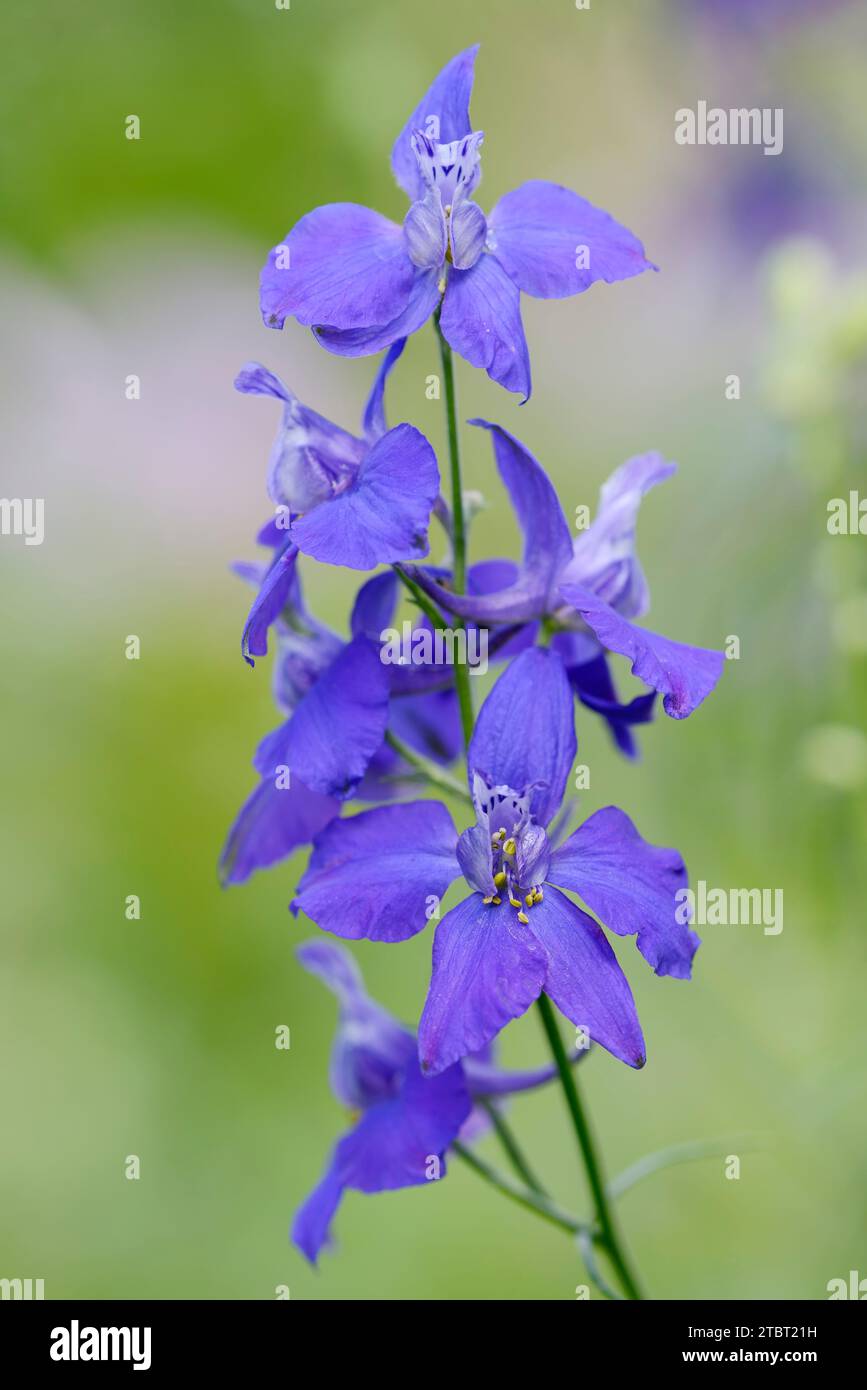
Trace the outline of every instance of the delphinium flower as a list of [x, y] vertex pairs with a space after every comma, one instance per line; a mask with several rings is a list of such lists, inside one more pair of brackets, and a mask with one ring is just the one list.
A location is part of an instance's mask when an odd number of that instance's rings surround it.
[[[390, 623], [396, 601], [397, 577], [389, 571], [368, 581], [359, 589], [350, 619], [350, 638], [344, 639], [314, 618], [303, 600], [299, 575], [293, 573], [289, 592], [275, 623], [278, 638], [272, 692], [285, 721], [262, 741], [253, 761], [261, 780], [242, 807], [230, 831], [219, 866], [224, 883], [242, 883], [254, 870], [271, 866], [313, 839], [313, 835], [337, 816], [348, 797], [369, 801], [392, 800], [413, 770], [388, 741], [390, 735], [402, 747], [444, 766], [456, 759], [462, 742], [452, 674], [441, 666], [398, 667], [381, 662], [379, 632]], [[242, 577], [258, 584], [262, 578], [258, 566], [236, 566]]]
[[295, 953], [304, 968], [321, 979], [339, 1000], [339, 1019], [331, 1055], [330, 1082], [335, 1097], [353, 1116], [353, 1127], [337, 1142], [322, 1178], [298, 1210], [292, 1224], [291, 1238], [312, 1263], [331, 1242], [330, 1224], [346, 1189], [370, 1193], [435, 1182], [446, 1175], [446, 1151], [457, 1138], [470, 1143], [487, 1129], [487, 1114], [476, 1105], [480, 1101], [499, 1104], [504, 1097], [538, 1088], [557, 1076], [553, 1066], [522, 1072], [503, 1071], [486, 1058], [469, 1057], [433, 1078], [425, 1078], [420, 1070], [415, 1036], [368, 996], [357, 963], [345, 949], [323, 940], [304, 943]]
[[480, 152], [485, 135], [472, 127], [469, 110], [477, 45], [454, 57], [434, 81], [394, 143], [391, 160], [393, 174], [411, 202], [402, 227], [366, 207], [350, 203], [331, 203], [306, 214], [271, 252], [262, 273], [260, 299], [265, 324], [279, 328], [289, 316], [313, 329], [321, 345], [347, 357], [374, 353], [419, 329], [436, 312], [443, 337], [456, 352], [509, 390], [531, 395], [530, 361], [520, 313], [520, 292], [541, 298], [562, 298], [583, 292], [597, 281], [616, 282], [653, 268], [636, 237], [605, 212], [558, 184], [534, 178], [501, 198], [487, 216], [473, 198], [481, 176]]
[[473, 622], [491, 625], [549, 623], [558, 629], [552, 642], [563, 658], [577, 696], [607, 719], [619, 744], [627, 754], [635, 751], [629, 727], [652, 716], [653, 694], [639, 696], [625, 706], [618, 703], [605, 653], [618, 653], [630, 659], [633, 673], [663, 697], [663, 709], [673, 718], [685, 718], [707, 697], [722, 674], [724, 653], [673, 641], [634, 623], [649, 608], [649, 589], [634, 547], [637, 517], [642, 497], [676, 470], [656, 452], [628, 459], [603, 485], [594, 523], [574, 539], [555, 490], [542, 467], [525, 446], [505, 429], [481, 420], [471, 421], [491, 432], [496, 462], [524, 536], [524, 560], [507, 587], [483, 595], [456, 594], [424, 568], [411, 569], [414, 579], [443, 608]]
[[[357, 438], [300, 405], [279, 379], [254, 363], [239, 377], [239, 389], [274, 395], [283, 405], [283, 422], [272, 455], [269, 490], [279, 513], [259, 534], [274, 556], [265, 569], [243, 571], [259, 588], [244, 636], [244, 656], [264, 655], [271, 625], [278, 636], [277, 695], [286, 720], [261, 743], [255, 761], [262, 780], [233, 828], [224, 863], [233, 882], [312, 837], [312, 854], [291, 906], [334, 936], [395, 944], [435, 921], [432, 976], [416, 1037], [367, 998], [354, 963], [325, 941], [304, 946], [301, 960], [337, 992], [342, 1011], [331, 1077], [337, 1095], [361, 1114], [357, 1126], [339, 1141], [323, 1178], [296, 1216], [293, 1238], [312, 1261], [328, 1238], [331, 1219], [346, 1188], [374, 1191], [426, 1182], [438, 1175], [450, 1148], [502, 1191], [580, 1238], [589, 1275], [611, 1297], [596, 1264], [596, 1247], [605, 1252], [627, 1298], [642, 1296], [621, 1240], [552, 1003], [590, 1040], [634, 1068], [644, 1066], [645, 1046], [631, 991], [604, 930], [631, 936], [655, 973], [687, 980], [699, 939], [675, 909], [688, 878], [679, 852], [647, 843], [623, 811], [608, 805], [567, 835], [571, 809], [561, 807], [576, 753], [575, 698], [604, 717], [621, 751], [634, 754], [633, 726], [649, 721], [657, 692], [668, 715], [683, 719], [708, 695], [722, 672], [722, 654], [677, 643], [635, 625], [650, 601], [633, 543], [640, 498], [674, 469], [656, 453], [632, 458], [605, 484], [594, 524], [575, 541], [545, 470], [513, 435], [490, 423], [496, 461], [525, 535], [522, 564], [491, 557], [468, 567], [452, 349], [526, 400], [530, 393], [529, 357], [520, 316], [520, 293], [560, 298], [652, 268], [634, 235], [569, 190], [535, 179], [500, 199], [488, 217], [475, 202], [483, 134], [471, 127], [469, 108], [476, 48], [448, 63], [401, 132], [392, 152], [392, 170], [412, 202], [402, 227], [357, 204], [334, 203], [304, 216], [269, 257], [261, 278], [260, 309], [271, 327], [293, 315], [331, 351], [351, 358], [387, 349]], [[500, 1110], [502, 1096], [540, 1082], [542, 1072], [505, 1076], [492, 1060], [498, 1034], [536, 1002], [562, 1088], [593, 1199], [591, 1226], [559, 1213], [534, 1177]], [[451, 495], [441, 499], [436, 461], [426, 439], [408, 425], [385, 429], [384, 386], [406, 338], [432, 317], [440, 341]], [[507, 662], [476, 718], [468, 668], [388, 664], [382, 638], [395, 612], [399, 580], [420, 609], [423, 635], [450, 622], [488, 637], [492, 660]], [[359, 569], [392, 566], [361, 586], [345, 639], [323, 628], [303, 609], [296, 571], [298, 552]], [[489, 1122], [523, 1185], [512, 1189], [465, 1147]], [[433, 799], [395, 800], [397, 772], [471, 807], [475, 820], [459, 833], [445, 804]], [[610, 653], [624, 654], [649, 689], [621, 704], [607, 663]], [[420, 565], [432, 511], [446, 528], [450, 553], [445, 563]], [[457, 705], [469, 791], [445, 771], [457, 744]], [[290, 771], [300, 806], [281, 800], [274, 773]], [[340, 814], [352, 797], [383, 803], [350, 816]], [[443, 915], [443, 899], [460, 880], [463, 898]], [[437, 738], [437, 719], [450, 719], [449, 735]]]
[[361, 437], [353, 435], [302, 404], [276, 375], [257, 363], [248, 363], [237, 376], [235, 386], [241, 393], [271, 396], [282, 402], [282, 419], [269, 457], [268, 492], [278, 511], [260, 532], [259, 539], [275, 551], [244, 628], [242, 649], [247, 660], [267, 652], [267, 630], [283, 608], [291, 590], [299, 551], [325, 562], [362, 570], [422, 556], [427, 552], [427, 524], [439, 494], [439, 476], [435, 453], [422, 433], [408, 423], [387, 429], [384, 410], [384, 392], [387, 378], [405, 343], [394, 343], [379, 368], [363, 414]]
[[555, 652], [534, 647], [518, 655], [499, 678], [479, 713], [468, 751], [467, 770], [477, 821], [459, 836], [444, 804], [430, 800], [370, 810], [331, 826], [318, 835], [293, 905], [324, 929], [342, 937], [397, 942], [418, 933], [454, 881], [462, 876], [473, 893], [445, 915], [436, 927], [431, 985], [419, 1028], [420, 1060], [432, 1076], [486, 1045], [509, 1021], [520, 1016], [544, 991], [567, 1017], [612, 1054], [636, 1068], [645, 1064], [644, 1042], [628, 983], [599, 924], [565, 895], [571, 890], [618, 935], [636, 934], [639, 950], [657, 974], [688, 978], [699, 937], [675, 917], [675, 894], [688, 883], [683, 860], [676, 851], [647, 844], [624, 813], [610, 806], [594, 814], [560, 846], [553, 849], [546, 832], [560, 805], [576, 752], [573, 697], [562, 661]]

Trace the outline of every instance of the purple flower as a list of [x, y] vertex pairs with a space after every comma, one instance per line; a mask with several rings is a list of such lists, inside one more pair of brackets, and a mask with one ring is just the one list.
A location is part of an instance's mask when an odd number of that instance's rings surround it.
[[325, 828], [318, 836], [293, 904], [324, 929], [344, 938], [397, 942], [417, 934], [434, 915], [450, 885], [462, 875], [474, 892], [440, 920], [434, 939], [432, 981], [419, 1028], [420, 1062], [433, 1075], [486, 1045], [512, 1019], [522, 1015], [543, 990], [574, 1024], [618, 1058], [637, 1068], [645, 1062], [644, 1044], [630, 989], [600, 925], [561, 891], [573, 891], [618, 935], [637, 934], [637, 946], [656, 973], [688, 978], [699, 937], [677, 920], [675, 895], [688, 881], [680, 854], [645, 843], [626, 814], [611, 806], [596, 813], [555, 849], [547, 833], [562, 799], [576, 752], [573, 697], [563, 663], [555, 651], [531, 648], [521, 653], [498, 679], [480, 712], [468, 751], [468, 773], [477, 822], [458, 836], [446, 807], [431, 800], [375, 809]]
[[[278, 648], [274, 671], [274, 700], [287, 719], [261, 742], [253, 762], [262, 779], [242, 807], [230, 831], [219, 865], [223, 883], [243, 883], [255, 871], [281, 861], [338, 816], [343, 802], [351, 796], [370, 801], [386, 801], [395, 795], [397, 779], [411, 771], [384, 739], [389, 728], [415, 750], [445, 765], [453, 761], [461, 747], [460, 723], [452, 673], [436, 668], [387, 666], [380, 659], [378, 633], [390, 622], [396, 603], [397, 576], [390, 571], [368, 580], [359, 590], [351, 617], [349, 641], [319, 623], [304, 605], [298, 576], [293, 574], [290, 597], [277, 617]], [[258, 566], [236, 566], [241, 576], [256, 583], [262, 579]]]
[[556, 633], [553, 643], [563, 659], [575, 691], [584, 704], [604, 715], [624, 752], [634, 752], [630, 727], [652, 717], [653, 695], [643, 695], [624, 706], [618, 702], [604, 653], [615, 652], [630, 658], [633, 673], [663, 697], [664, 711], [673, 718], [685, 718], [707, 697], [721, 676], [724, 654], [676, 642], [638, 626], [632, 620], [647, 612], [650, 592], [635, 551], [635, 530], [642, 496], [676, 470], [656, 452], [632, 458], [615, 471], [601, 489], [598, 512], [591, 526], [574, 540], [553, 486], [540, 464], [519, 440], [502, 428], [481, 420], [471, 421], [492, 433], [496, 462], [524, 535], [524, 559], [511, 584], [492, 593], [456, 595], [423, 568], [413, 571], [415, 579], [444, 608], [474, 622], [489, 624], [529, 623], [548, 618], [567, 631]]
[[653, 268], [633, 234], [577, 194], [547, 181], [531, 180], [500, 199], [487, 218], [472, 196], [481, 178], [480, 153], [484, 133], [472, 129], [469, 114], [476, 45], [449, 61], [407, 122], [392, 150], [392, 170], [412, 203], [401, 227], [364, 206], [348, 203], [328, 204], [304, 216], [270, 255], [261, 275], [261, 307], [265, 324], [280, 328], [288, 315], [313, 328], [319, 341], [330, 351], [349, 357], [373, 353], [416, 331], [438, 310], [441, 331], [452, 348], [503, 386], [529, 397], [531, 389], [529, 357], [520, 314], [520, 292], [543, 298], [560, 298], [581, 293], [596, 281], [615, 282]]
[[282, 401], [282, 420], [269, 457], [268, 491], [279, 512], [263, 529], [258, 538], [275, 552], [245, 626], [242, 647], [246, 659], [267, 652], [267, 630], [290, 596], [298, 551], [325, 562], [362, 570], [427, 554], [427, 524], [439, 494], [439, 476], [435, 453], [421, 432], [406, 423], [387, 430], [384, 412], [384, 384], [404, 345], [404, 340], [394, 344], [380, 366], [363, 415], [361, 438], [354, 436], [302, 404], [276, 376], [258, 363], [247, 363], [234, 382], [241, 393], [267, 395]]
[[446, 1149], [458, 1137], [467, 1142], [479, 1136], [487, 1128], [487, 1116], [472, 1103], [481, 1096], [495, 1099], [536, 1088], [557, 1075], [554, 1066], [526, 1072], [503, 1072], [486, 1055], [454, 1065], [435, 1077], [425, 1077], [419, 1068], [416, 1037], [369, 997], [354, 958], [342, 948], [321, 940], [302, 944], [297, 953], [303, 967], [320, 978], [339, 1000], [339, 1020], [331, 1056], [330, 1081], [335, 1098], [352, 1112], [357, 1123], [336, 1145], [321, 1181], [299, 1209], [293, 1221], [291, 1239], [313, 1264], [324, 1246], [331, 1244], [330, 1223], [347, 1187], [369, 1193], [428, 1183], [446, 1175]]

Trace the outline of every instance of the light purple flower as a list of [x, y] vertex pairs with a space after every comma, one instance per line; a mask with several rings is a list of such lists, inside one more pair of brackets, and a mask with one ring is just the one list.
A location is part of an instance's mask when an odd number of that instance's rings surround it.
[[609, 719], [616, 737], [625, 739], [630, 752], [629, 725], [650, 718], [653, 699], [642, 695], [628, 705], [619, 705], [605, 662], [605, 651], [628, 656], [634, 674], [662, 696], [664, 711], [673, 718], [686, 718], [711, 692], [723, 671], [724, 653], [675, 642], [637, 625], [633, 620], [647, 613], [649, 590], [635, 550], [635, 530], [641, 500], [648, 491], [674, 473], [675, 467], [656, 452], [634, 457], [618, 468], [601, 489], [598, 511], [592, 525], [574, 539], [556, 493], [544, 469], [520, 441], [500, 427], [479, 419], [469, 422], [491, 431], [498, 470], [508, 491], [524, 538], [524, 559], [511, 584], [492, 593], [456, 595], [423, 567], [413, 571], [415, 579], [445, 609], [475, 622], [489, 625], [533, 622], [548, 618], [567, 630], [556, 635], [552, 645], [560, 651], [578, 697]]
[[624, 813], [611, 806], [596, 813], [555, 849], [546, 832], [560, 805], [576, 752], [573, 697], [563, 663], [555, 652], [532, 647], [519, 655], [501, 675], [481, 709], [468, 751], [468, 773], [477, 821], [459, 836], [445, 807], [432, 800], [372, 810], [325, 828], [315, 839], [310, 862], [293, 903], [322, 928], [342, 937], [394, 942], [410, 938], [438, 915], [440, 902], [454, 880], [462, 876], [474, 893], [446, 914], [436, 927], [431, 984], [418, 1032], [421, 1064], [433, 1075], [488, 1044], [509, 1021], [521, 1015], [544, 990], [565, 1015], [604, 1048], [633, 1067], [644, 1065], [644, 1044], [630, 989], [600, 925], [561, 891], [574, 891], [618, 935], [636, 934], [638, 948], [656, 972], [687, 979], [699, 937], [676, 919], [676, 893], [688, 883], [683, 860], [676, 851], [647, 844]]
[[242, 649], [247, 660], [267, 652], [267, 631], [290, 596], [298, 551], [325, 562], [362, 570], [374, 569], [379, 564], [422, 557], [427, 551], [427, 525], [439, 492], [439, 474], [435, 454], [424, 435], [406, 423], [387, 430], [384, 412], [384, 384], [404, 345], [402, 340], [393, 345], [380, 366], [363, 414], [361, 437], [354, 436], [302, 404], [279, 378], [258, 363], [247, 363], [234, 382], [240, 393], [270, 396], [282, 402], [282, 418], [269, 458], [268, 491], [278, 513], [262, 530], [259, 540], [274, 547], [274, 555], [245, 626]]
[[261, 307], [265, 324], [280, 328], [288, 315], [311, 327], [327, 350], [346, 356], [369, 355], [415, 332], [438, 310], [441, 330], [452, 348], [507, 389], [529, 397], [531, 388], [529, 356], [520, 314], [520, 292], [543, 298], [560, 298], [580, 293], [597, 281], [615, 282], [653, 268], [636, 237], [607, 214], [563, 186], [534, 179], [502, 197], [487, 217], [473, 197], [481, 176], [480, 153], [484, 135], [472, 128], [469, 112], [477, 44], [452, 59], [437, 77], [395, 141], [391, 162], [395, 177], [412, 202], [401, 227], [366, 207], [348, 203], [327, 204], [304, 216], [270, 254], [261, 276]]

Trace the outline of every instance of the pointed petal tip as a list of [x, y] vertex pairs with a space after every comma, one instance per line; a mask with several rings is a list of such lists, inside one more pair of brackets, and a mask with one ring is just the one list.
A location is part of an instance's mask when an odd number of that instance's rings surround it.
[[298, 1251], [303, 1257], [310, 1267], [317, 1275], [321, 1273], [318, 1261], [321, 1250], [307, 1244], [298, 1238], [290, 1227], [288, 1235], [289, 1241]]
[[447, 69], [460, 64], [472, 69], [481, 46], [481, 42], [477, 41], [466, 48], [457, 52], [454, 56], [445, 63], [439, 73], [445, 72]]
[[456, 1057], [448, 1060], [439, 1060], [430, 1055], [422, 1055], [421, 1049], [419, 1049], [419, 1059], [421, 1071], [426, 1078], [431, 1079], [439, 1075], [455, 1062], [460, 1059]]
[[663, 710], [668, 717], [679, 720], [687, 717], [712, 694], [724, 670], [726, 658], [724, 652], [674, 641], [630, 622], [591, 589], [568, 582], [560, 585], [559, 591], [565, 602], [578, 610], [603, 646], [626, 657], [630, 661], [632, 674], [663, 696]]

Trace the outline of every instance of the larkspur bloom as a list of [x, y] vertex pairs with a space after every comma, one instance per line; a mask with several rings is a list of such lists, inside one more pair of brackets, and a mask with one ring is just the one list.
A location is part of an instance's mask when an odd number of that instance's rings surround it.
[[556, 633], [551, 644], [560, 652], [580, 700], [606, 717], [623, 752], [634, 753], [630, 727], [652, 716], [653, 694], [640, 696], [626, 705], [619, 704], [604, 653], [619, 653], [630, 660], [633, 674], [662, 696], [665, 713], [676, 719], [687, 717], [711, 692], [723, 671], [724, 653], [673, 641], [634, 623], [649, 608], [649, 589], [634, 546], [637, 517], [643, 495], [676, 471], [658, 452], [636, 456], [625, 463], [603, 484], [596, 516], [591, 526], [574, 539], [556, 493], [542, 466], [519, 440], [502, 428], [479, 419], [472, 421], [492, 434], [495, 460], [524, 536], [524, 560], [507, 587], [483, 594], [457, 595], [423, 567], [412, 571], [415, 579], [441, 607], [473, 622], [487, 624], [533, 624], [546, 619], [564, 630]]
[[434, 800], [377, 808], [327, 827], [317, 838], [293, 905], [324, 929], [344, 938], [397, 942], [417, 934], [457, 877], [463, 876], [473, 893], [439, 921], [434, 939], [432, 980], [419, 1029], [420, 1061], [432, 1076], [487, 1045], [508, 1022], [524, 1013], [544, 990], [567, 1018], [615, 1056], [637, 1068], [645, 1063], [644, 1043], [629, 985], [599, 924], [564, 893], [571, 890], [618, 935], [636, 935], [638, 948], [657, 974], [688, 979], [699, 938], [675, 917], [675, 894], [687, 884], [685, 865], [676, 851], [647, 844], [624, 813], [611, 806], [597, 812], [555, 849], [546, 832], [559, 808], [576, 752], [573, 696], [562, 661], [555, 651], [532, 647], [516, 657], [499, 678], [480, 711], [468, 750], [467, 769], [477, 822], [458, 836], [447, 808]]
[[324, 562], [367, 571], [381, 564], [421, 557], [427, 553], [427, 525], [440, 491], [436, 455], [423, 434], [408, 423], [387, 429], [384, 408], [385, 383], [405, 344], [402, 340], [393, 344], [379, 368], [363, 414], [361, 437], [353, 435], [302, 404], [278, 377], [256, 362], [247, 363], [234, 382], [240, 393], [271, 396], [282, 402], [282, 419], [271, 451], [267, 490], [278, 511], [260, 532], [259, 539], [275, 551], [246, 623], [242, 641], [243, 654], [248, 661], [267, 652], [267, 632], [290, 596], [299, 551]]
[[[224, 876], [234, 883], [312, 839], [312, 854], [291, 906], [337, 937], [392, 942], [408, 939], [436, 918], [431, 983], [416, 1037], [368, 998], [352, 958], [322, 941], [301, 948], [302, 965], [325, 980], [341, 1001], [332, 1085], [359, 1121], [337, 1144], [323, 1177], [296, 1215], [292, 1237], [312, 1263], [330, 1239], [331, 1222], [344, 1193], [419, 1185], [443, 1175], [447, 1150], [493, 1125], [527, 1186], [540, 1192], [497, 1111], [505, 1096], [561, 1074], [563, 1057], [548, 1011], [548, 997], [584, 1035], [633, 1067], [644, 1066], [645, 1046], [631, 991], [603, 928], [630, 936], [656, 974], [688, 979], [699, 939], [677, 909], [688, 879], [680, 854], [645, 842], [625, 813], [609, 805], [568, 834], [573, 808], [562, 804], [575, 754], [575, 697], [603, 716], [623, 753], [635, 754], [633, 727], [650, 719], [657, 692], [669, 716], [683, 719], [710, 693], [722, 670], [722, 654], [685, 646], [636, 626], [650, 599], [634, 549], [641, 497], [674, 469], [655, 453], [631, 459], [604, 485], [594, 525], [575, 542], [545, 471], [514, 436], [482, 420], [525, 536], [523, 562], [493, 559], [466, 568], [465, 530], [440, 497], [436, 460], [425, 438], [409, 425], [386, 429], [384, 384], [407, 339], [433, 315], [448, 368], [449, 347], [508, 389], [530, 395], [530, 365], [520, 312], [520, 292], [557, 299], [652, 268], [634, 235], [567, 189], [535, 179], [501, 199], [487, 218], [475, 201], [483, 136], [469, 121], [475, 47], [447, 64], [393, 146], [392, 168], [412, 203], [401, 227], [355, 204], [333, 204], [306, 215], [270, 255], [260, 280], [264, 321], [278, 328], [291, 314], [337, 355], [364, 356], [386, 349], [357, 437], [303, 406], [277, 377], [255, 362], [241, 372], [237, 387], [280, 400], [283, 420], [270, 458], [269, 489], [279, 514], [259, 532], [272, 563], [238, 569], [258, 589], [241, 645], [251, 666], [276, 634], [275, 693], [285, 720], [259, 746], [254, 762], [262, 780], [235, 822], [224, 855]], [[474, 724], [462, 676], [388, 638], [401, 578], [426, 614], [409, 633], [426, 653], [433, 630], [457, 613], [462, 636], [485, 635], [485, 655], [508, 662]], [[392, 566], [358, 590], [346, 638], [320, 625], [304, 607], [297, 570], [299, 552], [357, 569]], [[557, 1062], [543, 1072], [504, 1074], [493, 1061], [496, 1036], [543, 995], [545, 1025]], [[432, 762], [448, 764], [468, 737], [467, 773], [475, 821], [459, 834], [446, 807], [435, 801], [393, 802], [399, 778], [460, 790]], [[598, 1218], [593, 1239], [607, 1250], [627, 1297], [640, 1297], [582, 1138]], [[624, 705], [619, 701], [607, 660], [623, 653], [650, 689]], [[420, 567], [433, 511], [451, 540], [451, 560]], [[453, 503], [461, 487], [452, 374], [445, 372]], [[464, 899], [441, 918], [442, 899], [462, 879]], [[350, 797], [384, 803], [343, 819]], [[580, 1138], [578, 1100], [562, 1077]], [[549, 1208], [548, 1215], [571, 1231], [578, 1227]], [[462, 579], [454, 594], [450, 564]]]
[[653, 268], [636, 237], [606, 213], [568, 189], [546, 180], [531, 180], [501, 198], [487, 217], [472, 197], [481, 177], [480, 152], [484, 132], [473, 130], [469, 114], [476, 45], [450, 60], [410, 117], [394, 145], [391, 160], [394, 177], [412, 201], [402, 227], [366, 207], [350, 203], [331, 203], [306, 214], [271, 252], [261, 275], [260, 302], [265, 324], [279, 328], [289, 316], [312, 328], [322, 346], [339, 355], [356, 356], [373, 353], [418, 330], [436, 311], [444, 338], [457, 353], [509, 390], [531, 395], [530, 361], [520, 313], [520, 293], [542, 298], [561, 298], [581, 293], [597, 281], [613, 283]]
[[[435, 648], [430, 659], [407, 665], [383, 661], [384, 633], [393, 628], [399, 585], [394, 571], [380, 573], [364, 583], [355, 597], [346, 640], [318, 621], [305, 604], [296, 565], [292, 564], [279, 586], [268, 584], [274, 567], [240, 562], [232, 568], [258, 592], [246, 631], [254, 630], [257, 655], [266, 650], [269, 627], [278, 633], [273, 688], [276, 705], [286, 719], [260, 743], [253, 761], [261, 779], [241, 808], [231, 828], [220, 861], [220, 877], [225, 884], [241, 883], [257, 870], [271, 866], [311, 841], [314, 835], [338, 815], [348, 798], [372, 802], [393, 800], [415, 774], [388, 742], [387, 734], [395, 734], [408, 748], [446, 767], [457, 759], [462, 745], [453, 667], [438, 661]], [[506, 584], [514, 566], [491, 559], [469, 567], [468, 591], [481, 594]], [[430, 635], [430, 621], [423, 616], [410, 633], [410, 650], [421, 635]], [[272, 521], [259, 536], [264, 544], [275, 545], [277, 529]], [[518, 647], [514, 639], [504, 647], [504, 656]]]
[[425, 1077], [419, 1066], [415, 1036], [368, 996], [356, 961], [342, 948], [323, 940], [304, 943], [296, 952], [302, 966], [324, 982], [339, 1000], [339, 1018], [330, 1064], [330, 1084], [335, 1097], [355, 1116], [355, 1125], [337, 1143], [321, 1181], [298, 1210], [291, 1229], [292, 1240], [312, 1263], [331, 1242], [330, 1225], [346, 1188], [370, 1193], [429, 1183], [445, 1176], [447, 1148], [456, 1138], [470, 1142], [486, 1129], [487, 1117], [473, 1103], [484, 1097], [498, 1104], [505, 1096], [537, 1088], [555, 1078], [555, 1067], [515, 1072], [499, 1070], [487, 1056], [468, 1058], [435, 1077]]
[[[349, 796], [366, 801], [392, 800], [411, 770], [385, 740], [389, 730], [416, 752], [444, 765], [453, 761], [461, 748], [460, 725], [452, 672], [438, 668], [385, 666], [379, 656], [379, 632], [390, 622], [396, 601], [396, 577], [390, 571], [365, 582], [357, 594], [350, 620], [350, 636], [346, 640], [319, 622], [305, 605], [297, 572], [276, 623], [277, 647], [273, 686], [275, 701], [286, 720], [262, 741], [253, 761], [261, 780], [244, 804], [230, 830], [219, 869], [224, 883], [241, 883], [256, 870], [273, 865], [304, 844], [338, 815]], [[241, 577], [260, 585], [262, 572], [255, 566], [236, 566]]]

